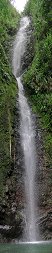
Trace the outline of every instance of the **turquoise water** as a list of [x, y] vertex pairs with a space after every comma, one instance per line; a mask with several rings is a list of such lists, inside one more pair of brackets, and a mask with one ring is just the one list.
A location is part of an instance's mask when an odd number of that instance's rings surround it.
[[22, 244], [24, 243], [20, 244], [15, 244], [17, 245], [11, 244], [0, 244], [0, 253], [52, 253], [52, 242], [44, 242], [46, 243], [42, 242], [40, 243], [36, 243], [30, 244], [32, 243], [28, 243]]

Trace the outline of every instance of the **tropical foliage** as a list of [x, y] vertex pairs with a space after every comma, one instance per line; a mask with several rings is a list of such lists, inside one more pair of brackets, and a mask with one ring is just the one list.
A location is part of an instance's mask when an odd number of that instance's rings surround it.
[[47, 161], [49, 161], [50, 168], [51, 166], [51, 148], [52, 144], [51, 131], [51, 123], [52, 125], [51, 114], [52, 97], [51, 93], [52, 87], [52, 75], [51, 71], [52, 67], [52, 35], [51, 31], [52, 13], [51, 9], [52, 5], [52, 1], [50, 0], [29, 0], [26, 5], [25, 10], [25, 14], [29, 15], [32, 21], [33, 26], [34, 40], [34, 57], [31, 63], [31, 67], [30, 65], [24, 76], [24, 82], [27, 88], [31, 98], [33, 109], [33, 111], [37, 111], [41, 117], [42, 126], [44, 130], [44, 143], [47, 156]]
[[13, 8], [9, 0], [0, 0], [0, 39], [0, 194], [3, 194], [6, 175], [10, 169], [11, 168], [12, 158], [12, 144], [14, 140], [13, 139], [13, 130], [14, 112], [15, 105], [16, 87], [16, 82], [14, 77], [12, 73], [11, 65], [11, 61], [9, 64], [9, 49], [11, 45], [12, 41], [12, 37], [15, 33], [19, 23], [19, 14], [17, 14], [16, 10]]

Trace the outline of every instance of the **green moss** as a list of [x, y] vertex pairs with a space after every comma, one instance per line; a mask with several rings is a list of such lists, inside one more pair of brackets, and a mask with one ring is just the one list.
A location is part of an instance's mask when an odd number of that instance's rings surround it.
[[5, 182], [5, 178], [7, 174], [11, 167], [11, 162], [13, 158], [12, 155], [12, 150], [11, 151], [11, 156], [10, 153], [10, 140], [11, 142], [11, 150], [12, 148], [13, 138], [13, 133], [14, 115], [15, 102], [16, 92], [16, 81], [12, 73], [11, 65], [9, 59], [9, 52], [12, 39], [19, 25], [20, 16], [15, 9], [11, 4], [9, 0], [0, 0], [0, 30], [1, 34], [0, 39], [0, 194], [3, 195], [4, 186]]
[[40, 123], [43, 130], [43, 139], [45, 151], [46, 158], [47, 156], [48, 167], [51, 166], [51, 161], [52, 145], [51, 130], [52, 122], [52, 118], [51, 114], [52, 110], [52, 96], [51, 92], [52, 82], [52, 76], [51, 72], [52, 64], [52, 42], [51, 23], [52, 18], [51, 15], [51, 8], [52, 4], [51, 0], [29, 0], [26, 5], [25, 10], [25, 14], [31, 16], [32, 24], [33, 24], [34, 38], [34, 57], [31, 63], [31, 66], [29, 66], [24, 75], [23, 79], [24, 85], [27, 90], [32, 106], [33, 112], [37, 112], [40, 117]]

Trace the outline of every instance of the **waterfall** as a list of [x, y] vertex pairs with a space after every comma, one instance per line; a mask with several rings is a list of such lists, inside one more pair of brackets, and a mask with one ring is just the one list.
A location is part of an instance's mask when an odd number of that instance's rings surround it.
[[21, 20], [20, 27], [16, 37], [14, 45], [13, 62], [13, 72], [16, 78], [18, 84], [19, 92], [19, 101], [20, 119], [20, 131], [21, 145], [23, 149], [24, 156], [25, 174], [24, 180], [26, 200], [26, 207], [25, 211], [26, 217], [26, 226], [27, 240], [29, 241], [33, 241], [37, 240], [36, 233], [36, 223], [35, 225], [36, 217], [36, 207], [35, 190], [35, 181], [36, 163], [36, 147], [34, 139], [35, 134], [35, 130], [33, 128], [31, 113], [31, 110], [28, 104], [27, 99], [24, 94], [23, 83], [22, 85], [21, 76], [21, 60], [24, 54], [26, 46], [27, 38], [27, 28], [29, 25], [29, 21], [28, 17], [23, 17]]
[[15, 76], [15, 77], [20, 76], [21, 68], [21, 60], [24, 54], [25, 50], [26, 42], [27, 38], [27, 34], [26, 29], [29, 25], [29, 19], [27, 17], [23, 17], [25, 18], [22, 18], [20, 24], [20, 28], [18, 32], [17, 33], [16, 39], [14, 44], [14, 48], [13, 61], [13, 72]]

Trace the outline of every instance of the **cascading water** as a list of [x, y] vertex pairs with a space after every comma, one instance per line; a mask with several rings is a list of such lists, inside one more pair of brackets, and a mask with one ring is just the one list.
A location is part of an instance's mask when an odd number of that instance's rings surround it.
[[35, 224], [36, 216], [36, 203], [34, 187], [35, 181], [34, 183], [35, 178], [36, 164], [36, 147], [34, 141], [34, 130], [32, 124], [31, 111], [28, 104], [27, 100], [24, 94], [23, 86], [21, 80], [20, 74], [21, 66], [21, 60], [23, 55], [24, 55], [26, 44], [27, 38], [27, 34], [26, 30], [29, 25], [29, 19], [26, 17], [25, 17], [21, 19], [21, 23], [19, 31], [17, 34], [14, 46], [13, 61], [13, 72], [17, 80], [19, 91], [19, 101], [20, 119], [20, 131], [21, 143], [23, 150], [24, 156], [25, 172], [24, 183], [25, 187], [26, 203], [25, 213], [26, 217], [26, 230], [27, 236], [26, 236], [28, 241], [33, 241], [37, 240], [36, 233], [36, 228]]
[[26, 29], [29, 24], [29, 19], [26, 17], [25, 17], [21, 19], [20, 28], [18, 32], [17, 33], [17, 34], [14, 47], [13, 62], [13, 72], [16, 78], [18, 77], [16, 76], [20, 76], [21, 70], [21, 60], [23, 55], [24, 55], [26, 43], [27, 36]]

